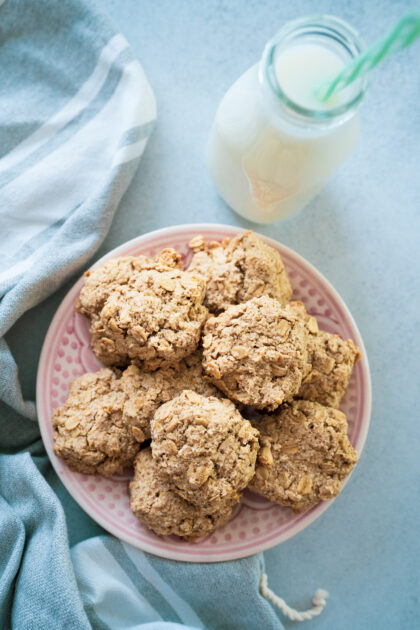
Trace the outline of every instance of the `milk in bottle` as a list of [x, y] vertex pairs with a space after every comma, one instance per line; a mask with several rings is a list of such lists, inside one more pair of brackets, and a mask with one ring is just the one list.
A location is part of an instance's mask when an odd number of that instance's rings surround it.
[[208, 150], [208, 168], [213, 181], [224, 200], [237, 212], [249, 220], [260, 223], [275, 222], [297, 211], [311, 200], [353, 149], [359, 136], [360, 124], [357, 108], [366, 88], [366, 80], [359, 80], [324, 103], [316, 95], [317, 87], [337, 74], [345, 64], [361, 51], [362, 45], [356, 33], [342, 21], [328, 16], [319, 16], [290, 23], [267, 45], [260, 63], [252, 67], [237, 80], [225, 95], [218, 109], [211, 133]]

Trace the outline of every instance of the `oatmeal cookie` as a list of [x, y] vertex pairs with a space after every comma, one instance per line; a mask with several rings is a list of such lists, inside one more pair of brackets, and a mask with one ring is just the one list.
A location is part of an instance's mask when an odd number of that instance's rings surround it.
[[122, 473], [124, 469], [132, 465], [135, 456], [139, 449], [139, 445], [129, 432], [122, 420], [122, 411], [125, 399], [124, 393], [118, 390], [118, 382], [116, 376], [110, 369], [105, 368], [95, 373], [87, 373], [72, 382], [68, 398], [64, 406], [56, 410], [52, 420], [54, 431], [54, 451], [72, 470], [87, 474], [100, 474], [107, 476]]
[[285, 307], [285, 309], [301, 320], [304, 324], [307, 330], [308, 334], [312, 335], [316, 335], [319, 331], [318, 323], [315, 317], [310, 315], [307, 311], [302, 301], [290, 301]]
[[160, 405], [167, 402], [187, 388], [206, 396], [222, 396], [216, 388], [204, 379], [202, 368], [202, 352], [198, 350], [178, 364], [158, 369], [152, 372], [140, 368], [134, 365], [129, 366], [123, 373], [119, 382], [119, 386], [128, 396], [123, 409], [123, 420], [136, 439], [140, 442], [150, 438], [150, 422], [155, 412]]
[[[76, 302], [76, 310], [90, 318], [99, 314], [107, 299], [113, 290], [121, 286], [133, 284], [140, 271], [144, 269], [153, 268], [155, 262], [142, 255], [110, 259], [101, 265], [84, 272], [84, 285]], [[183, 266], [181, 256], [174, 249], [163, 249], [156, 259], [156, 264], [182, 270]]]
[[307, 361], [306, 348], [306, 330], [302, 322], [287, 310], [282, 309], [278, 301], [262, 295], [243, 304], [230, 307], [217, 317], [210, 318], [205, 325], [203, 341], [203, 366], [209, 380], [233, 400], [255, 408], [273, 410], [283, 403], [292, 399], [299, 390]]
[[196, 505], [202, 506], [228, 499], [239, 500], [239, 494], [245, 487], [253, 476], [258, 445], [258, 433], [247, 420], [244, 420], [231, 401], [200, 395], [190, 390], [185, 390], [175, 398], [158, 408], [151, 423], [152, 445], [152, 453], [162, 479], [169, 482], [174, 490], [184, 499]]
[[354, 364], [362, 357], [358, 347], [350, 339], [346, 341], [336, 334], [321, 331], [314, 337], [310, 336], [308, 342], [308, 357], [312, 368], [303, 380], [298, 396], [305, 399], [316, 401], [322, 404], [338, 408], [348, 386]]
[[136, 458], [134, 478], [130, 485], [130, 502], [131, 510], [138, 519], [157, 534], [163, 536], [175, 535], [180, 536], [192, 542], [196, 539], [209, 534], [217, 528], [222, 527], [229, 521], [236, 501], [230, 500], [225, 500], [214, 502], [203, 508], [194, 505], [180, 497], [177, 493], [173, 491], [170, 485], [159, 477], [156, 463], [153, 459], [150, 447], [139, 452]]
[[86, 273], [85, 284], [76, 305], [77, 310], [91, 319], [91, 345], [96, 356], [106, 365], [123, 367], [132, 361], [151, 369], [180, 361], [195, 350], [199, 342], [202, 326], [207, 316], [207, 309], [203, 306], [205, 283], [202, 277], [180, 269], [179, 255], [173, 250], [164, 250], [155, 262], [143, 256], [114, 259]]
[[290, 507], [297, 512], [308, 509], [321, 500], [328, 500], [338, 495], [341, 489], [343, 480], [349, 475], [357, 461], [357, 454], [347, 438], [347, 420], [343, 413], [333, 408], [323, 406], [318, 403], [304, 400], [299, 400], [286, 405], [272, 415], [268, 415], [252, 423], [259, 429], [261, 448], [258, 455], [255, 476], [248, 487], [271, 501]]
[[266, 295], [278, 300], [283, 306], [289, 301], [292, 293], [290, 282], [279, 253], [260, 239], [250, 230], [231, 239], [228, 238], [221, 242], [206, 242], [202, 236], [198, 236], [191, 240], [190, 245], [194, 252], [189, 270], [201, 274], [207, 281], [205, 304], [212, 313], [218, 313], [232, 305], [245, 302], [252, 298]]
[[338, 408], [347, 388], [354, 365], [361, 357], [360, 349], [350, 339], [346, 341], [336, 334], [320, 331], [315, 318], [310, 316], [301, 302], [291, 302], [286, 308], [304, 321], [308, 332], [308, 365], [297, 397], [318, 402], [324, 405]]

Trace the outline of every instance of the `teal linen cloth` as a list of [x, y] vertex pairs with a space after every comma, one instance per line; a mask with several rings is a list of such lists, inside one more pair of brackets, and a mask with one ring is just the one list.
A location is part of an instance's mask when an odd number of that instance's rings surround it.
[[127, 43], [89, 3], [77, 0], [10, 0], [0, 7], [0, 470], [0, 628], [23, 630], [159, 628], [283, 628], [272, 606], [259, 594], [259, 582], [263, 568], [262, 555], [231, 563], [192, 565], [162, 560], [143, 553], [109, 536], [94, 537], [75, 546], [70, 554], [64, 510], [52, 487], [58, 485], [39, 436], [34, 401], [25, 401], [19, 383], [17, 366], [4, 338], [8, 330], [29, 309], [42, 301], [87, 263], [105, 237], [117, 207], [132, 178], [153, 127], [156, 113], [153, 93], [141, 67], [134, 58]]

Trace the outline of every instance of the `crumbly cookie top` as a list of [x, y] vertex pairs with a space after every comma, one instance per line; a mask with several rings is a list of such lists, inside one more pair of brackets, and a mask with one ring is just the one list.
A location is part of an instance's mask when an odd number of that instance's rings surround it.
[[305, 400], [299, 400], [286, 405], [272, 415], [267, 415], [253, 423], [259, 430], [261, 447], [258, 456], [255, 476], [250, 484], [250, 488], [272, 501], [289, 507], [298, 512], [310, 508], [321, 500], [331, 499], [339, 494], [343, 481], [350, 473], [357, 461], [357, 454], [348, 440], [346, 416], [338, 410]]
[[175, 491], [185, 499], [197, 505], [206, 506], [213, 502], [228, 499], [239, 500], [239, 494], [246, 486], [254, 473], [256, 455], [258, 448], [258, 433], [247, 420], [244, 420], [233, 404], [228, 400], [202, 396], [190, 390], [186, 390], [172, 400], [164, 404], [157, 410], [151, 423], [152, 443], [152, 452], [162, 478], [170, 483]]
[[172, 249], [163, 249], [154, 261], [143, 255], [136, 256], [120, 257], [108, 260], [104, 263], [84, 273], [84, 285], [76, 302], [76, 310], [90, 318], [99, 313], [104, 305], [108, 297], [115, 288], [134, 285], [139, 273], [146, 270], [164, 271], [168, 268], [183, 269], [181, 255]]
[[236, 306], [232, 306], [217, 317], [210, 318], [205, 325], [203, 341], [203, 363], [205, 372], [211, 381], [228, 396], [234, 400], [255, 408], [273, 410], [296, 395], [300, 387], [307, 360], [306, 349], [306, 331], [304, 325], [286, 309], [282, 309], [278, 301], [263, 295]]
[[285, 307], [305, 322], [308, 333], [308, 363], [300, 389], [297, 397], [318, 402], [324, 405], [338, 408], [340, 402], [346, 391], [354, 365], [361, 357], [360, 349], [350, 339], [346, 341], [336, 334], [320, 331], [315, 318], [308, 314], [302, 302], [292, 302]]
[[255, 297], [266, 295], [278, 300], [284, 306], [290, 299], [292, 291], [288, 276], [279, 253], [260, 239], [252, 231], [246, 231], [232, 239], [228, 238], [221, 242], [208, 242], [200, 235], [191, 240], [190, 245], [194, 252], [189, 270], [201, 274], [207, 281], [205, 304], [211, 312], [218, 313], [232, 305], [245, 302]]
[[206, 507], [198, 507], [186, 501], [173, 491], [169, 483], [160, 478], [156, 463], [153, 459], [150, 447], [139, 452], [135, 461], [134, 479], [130, 484], [130, 505], [134, 515], [157, 534], [163, 536], [178, 535], [192, 542], [196, 539], [209, 534], [217, 528], [224, 526], [229, 520], [236, 501], [226, 500], [212, 503]]
[[362, 357], [359, 349], [352, 340], [344, 340], [338, 335], [320, 331], [315, 337], [310, 337], [308, 341], [308, 357], [311, 368], [302, 383], [298, 396], [305, 399], [317, 401], [323, 404], [338, 408], [347, 388], [354, 365]]
[[102, 266], [96, 268], [87, 274], [84, 286], [76, 305], [77, 310], [91, 318], [92, 350], [105, 365], [125, 366], [131, 361], [143, 364], [150, 369], [181, 360], [195, 350], [199, 342], [202, 326], [207, 316], [207, 309], [202, 305], [205, 292], [205, 283], [202, 277], [189, 272], [182, 271], [179, 267], [179, 255], [171, 250], [164, 250], [156, 262], [142, 256], [109, 260]]
[[307, 330], [308, 334], [315, 335], [319, 332], [318, 322], [314, 316], [312, 316], [307, 312], [303, 302], [299, 301], [290, 301], [285, 307], [286, 311], [287, 310], [303, 322]]
[[54, 431], [54, 451], [57, 456], [62, 458], [71, 469], [82, 473], [109, 476], [119, 473], [131, 465], [140, 446], [128, 431], [122, 419], [122, 410], [125, 398], [124, 392], [118, 391], [118, 382], [113, 372], [105, 368], [98, 372], [85, 374], [71, 383], [69, 396], [64, 406], [56, 410], [52, 420]]
[[213, 385], [204, 380], [202, 368], [202, 351], [198, 350], [181, 362], [152, 372], [133, 365], [129, 366], [123, 373], [119, 382], [119, 387], [129, 396], [123, 408], [123, 420], [136, 439], [141, 442], [150, 437], [150, 422], [155, 412], [160, 405], [168, 401], [186, 389], [190, 389], [206, 396], [217, 396], [221, 395]]

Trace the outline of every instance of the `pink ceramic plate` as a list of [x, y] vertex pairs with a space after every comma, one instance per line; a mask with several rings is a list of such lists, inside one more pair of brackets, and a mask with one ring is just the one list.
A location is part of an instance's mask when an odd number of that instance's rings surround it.
[[[88, 371], [94, 371], [102, 367], [90, 350], [87, 320], [75, 312], [74, 303], [83, 283], [81, 278], [68, 293], [53, 318], [42, 349], [37, 378], [37, 408], [42, 437], [51, 462], [66, 488], [83, 509], [106, 530], [136, 547], [166, 558], [194, 562], [213, 562], [244, 557], [277, 545], [301, 531], [321, 515], [332, 502], [323, 502], [305, 513], [295, 514], [289, 509], [274, 505], [247, 490], [228, 525], [194, 544], [187, 543], [176, 537], [160, 538], [145, 528], [132, 514], [129, 507], [127, 478], [106, 479], [72, 472], [54, 455], [51, 417], [55, 409], [66, 401], [69, 383], [76, 377]], [[368, 432], [371, 404], [371, 388], [368, 361], [361, 336], [351, 315], [339, 295], [318, 271], [296, 253], [274, 241], [262, 236], [264, 240], [279, 251], [290, 276], [294, 291], [293, 297], [304, 302], [309, 312], [316, 316], [321, 328], [354, 340], [362, 350], [363, 358], [355, 367], [342, 407], [348, 418], [350, 440], [360, 455]], [[99, 261], [119, 256], [143, 254], [152, 257], [165, 247], [173, 247], [183, 255], [188, 265], [191, 254], [188, 243], [193, 236], [200, 233], [210, 240], [220, 240], [240, 232], [238, 228], [224, 225], [199, 224], [166, 228], [136, 238], [112, 251]]]

